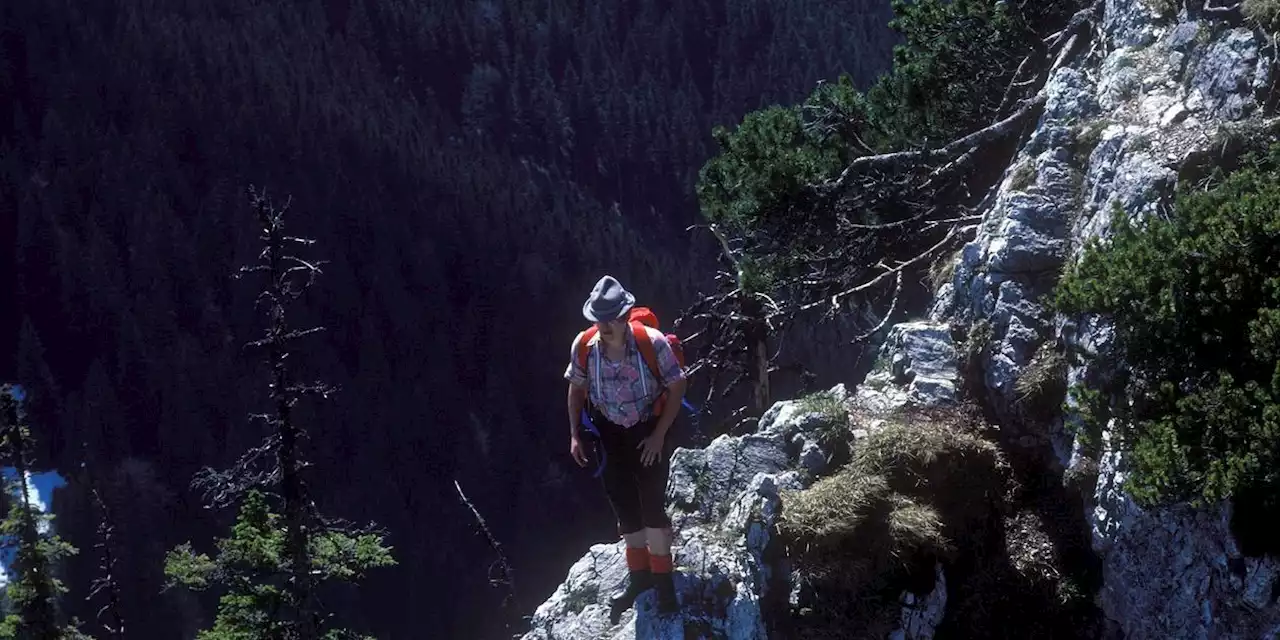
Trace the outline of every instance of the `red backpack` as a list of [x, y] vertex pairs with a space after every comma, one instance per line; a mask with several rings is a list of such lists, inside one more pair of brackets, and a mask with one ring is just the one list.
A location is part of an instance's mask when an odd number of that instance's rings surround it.
[[[652, 341], [645, 327], [661, 330], [658, 318], [653, 311], [645, 307], [633, 307], [629, 315], [629, 324], [642, 356], [655, 379], [661, 385], [663, 380]], [[586, 371], [588, 354], [587, 344], [598, 332], [597, 327], [593, 324], [583, 332], [575, 347], [575, 353], [579, 365]], [[666, 333], [665, 337], [678, 363], [682, 369], [686, 366], [685, 357], [680, 339], [674, 334]], [[654, 403], [654, 416], [661, 415], [668, 393], [664, 390]]]

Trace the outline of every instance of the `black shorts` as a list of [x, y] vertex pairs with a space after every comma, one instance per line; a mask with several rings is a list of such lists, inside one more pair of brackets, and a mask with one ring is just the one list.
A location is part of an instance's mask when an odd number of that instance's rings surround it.
[[670, 528], [671, 524], [665, 508], [666, 493], [672, 449], [666, 441], [657, 459], [647, 467], [642, 465], [640, 443], [655, 430], [658, 420], [657, 416], [627, 429], [609, 421], [597, 411], [590, 411], [590, 419], [600, 433], [600, 440], [597, 446], [603, 448], [607, 460], [601, 475], [605, 490], [618, 522], [619, 533], [625, 535], [647, 528], [661, 529]]

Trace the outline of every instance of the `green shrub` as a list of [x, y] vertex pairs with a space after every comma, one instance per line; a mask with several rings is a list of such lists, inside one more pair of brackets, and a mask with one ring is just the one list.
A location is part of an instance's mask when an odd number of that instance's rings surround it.
[[1054, 304], [1064, 313], [1099, 313], [1114, 321], [1118, 348], [1128, 373], [1117, 390], [1126, 401], [1113, 408], [1123, 446], [1132, 453], [1133, 471], [1127, 487], [1143, 504], [1187, 500], [1196, 505], [1232, 497], [1241, 492], [1268, 494], [1280, 488], [1280, 303], [1280, 148], [1278, 144], [1265, 153], [1252, 152], [1231, 175], [1214, 174], [1207, 190], [1180, 189], [1171, 218], [1154, 217], [1139, 225], [1116, 212], [1109, 246], [1091, 241], [1079, 264], [1067, 271], [1056, 292]]
[[733, 130], [722, 126], [712, 130], [719, 152], [702, 167], [696, 189], [703, 215], [710, 221], [727, 225], [735, 236], [752, 235], [775, 259], [789, 253], [779, 247], [806, 246], [804, 241], [827, 238], [835, 223], [829, 212], [815, 206], [805, 186], [835, 177], [853, 157], [943, 143], [991, 123], [1010, 79], [1019, 62], [1080, 5], [1079, 0], [1055, 0], [1037, 3], [1007, 3], [994, 0], [894, 0], [895, 19], [890, 24], [903, 38], [894, 51], [894, 67], [861, 93], [844, 74], [836, 82], [820, 84], [801, 105], [773, 106], [748, 114]]
[[713, 131], [713, 137], [720, 149], [720, 154], [703, 167], [697, 189], [703, 212], [710, 221], [740, 227], [770, 216], [781, 215], [799, 198], [805, 185], [828, 176], [840, 166], [840, 147], [804, 130], [798, 108], [774, 106], [748, 114], [733, 132], [718, 126]]
[[[1078, 422], [1074, 424], [1074, 436], [1079, 440], [1087, 455], [1096, 458], [1101, 444], [1101, 435], [1110, 417], [1110, 408], [1105, 401], [1101, 390], [1078, 384], [1068, 388], [1068, 395], [1074, 402]], [[1063, 409], [1064, 413], [1071, 409], [1064, 400]]]

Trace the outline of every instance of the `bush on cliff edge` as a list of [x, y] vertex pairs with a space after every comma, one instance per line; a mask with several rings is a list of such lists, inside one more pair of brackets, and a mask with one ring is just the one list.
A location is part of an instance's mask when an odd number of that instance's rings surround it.
[[1205, 185], [1180, 188], [1171, 216], [1132, 221], [1117, 210], [1109, 243], [1091, 242], [1060, 283], [1054, 302], [1060, 312], [1099, 314], [1115, 323], [1116, 352], [1103, 356], [1124, 364], [1125, 373], [1103, 394], [1117, 397], [1110, 410], [1118, 425], [1116, 436], [1134, 466], [1126, 488], [1144, 505], [1186, 501], [1196, 506], [1235, 498], [1234, 530], [1245, 553], [1252, 555], [1280, 550], [1265, 522], [1276, 510], [1280, 485], [1280, 145], [1245, 155], [1239, 169], [1227, 173], [1217, 169]]

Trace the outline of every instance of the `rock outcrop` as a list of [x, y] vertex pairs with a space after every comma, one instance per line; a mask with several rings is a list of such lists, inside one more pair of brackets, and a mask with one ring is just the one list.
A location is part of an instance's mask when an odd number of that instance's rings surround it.
[[[1048, 81], [1043, 114], [1007, 172], [973, 240], [956, 253], [951, 279], [941, 284], [926, 318], [890, 328], [877, 368], [849, 395], [852, 406], [873, 416], [906, 407], [954, 404], [964, 392], [975, 394], [995, 418], [1006, 441], [1041, 454], [1054, 475], [1086, 479], [1087, 525], [1103, 578], [1096, 596], [1109, 636], [1131, 638], [1280, 638], [1280, 562], [1243, 557], [1229, 530], [1231, 504], [1198, 511], [1190, 507], [1143, 510], [1122, 489], [1127, 462], [1105, 431], [1101, 453], [1091, 461], [1066, 426], [1079, 418], [1074, 408], [1041, 422], [1027, 419], [1020, 382], [1036, 368], [1047, 344], [1095, 352], [1112, 338], [1110, 328], [1090, 318], [1080, 323], [1054, 316], [1043, 303], [1061, 272], [1089, 238], [1106, 238], [1115, 209], [1133, 217], [1156, 215], [1169, 205], [1181, 171], [1228, 137], [1273, 126], [1262, 111], [1275, 84], [1276, 51], [1263, 34], [1217, 13], [1181, 10], [1177, 18], [1164, 17], [1143, 0], [1107, 0], [1089, 51], [1056, 71]], [[669, 637], [764, 638], [770, 629], [771, 607], [788, 605], [786, 562], [772, 542], [781, 488], [803, 488], [828, 470], [830, 453], [820, 445], [821, 416], [794, 402], [782, 402], [766, 415], [757, 434], [720, 438], [703, 450], [681, 450], [672, 467], [670, 505], [676, 513], [681, 597], [689, 614], [678, 629], [655, 629], [649, 601], [641, 600], [639, 615], [610, 630], [600, 595], [623, 580], [620, 545], [599, 545], [573, 567], [565, 584], [537, 612], [530, 638]], [[924, 599], [904, 593], [902, 623], [894, 638], [930, 638], [944, 617], [949, 597], [946, 574], [939, 566], [935, 591]], [[1064, 385], [1108, 374], [1101, 365], [1064, 365]]]
[[[610, 625], [607, 595], [625, 582], [627, 571], [621, 542], [594, 545], [570, 570], [568, 579], [534, 614], [529, 640], [593, 638], [682, 638], [687, 637], [768, 638], [765, 600], [786, 596], [786, 575], [778, 575], [772, 533], [779, 510], [779, 488], [803, 488], [824, 468], [826, 457], [814, 434], [826, 423], [822, 415], [802, 410], [795, 401], [776, 405], [761, 421], [759, 432], [737, 437], [720, 436], [703, 449], [678, 449], [672, 460], [668, 499], [676, 537], [673, 542], [678, 597], [686, 615], [664, 621], [655, 614], [652, 590], [641, 597], [617, 626]], [[844, 396], [842, 386], [832, 392]]]
[[[804, 488], [829, 471], [831, 452], [824, 444], [824, 431], [839, 426], [838, 410], [859, 407], [842, 384], [822, 394], [822, 404], [809, 401], [778, 402], [763, 416], [755, 433], [739, 436], [721, 436], [702, 449], [678, 449], [673, 456], [667, 500], [674, 527], [673, 555], [677, 565], [676, 586], [683, 613], [679, 618], [657, 616], [652, 592], [645, 593], [615, 626], [609, 623], [608, 593], [624, 584], [627, 572], [621, 541], [595, 545], [571, 567], [567, 579], [535, 612], [526, 640], [597, 638], [707, 638], [762, 639], [771, 637], [772, 615], [783, 612], [796, 597], [787, 562], [777, 545], [775, 529], [781, 506], [779, 491]], [[910, 593], [902, 594], [902, 627], [894, 636], [906, 640], [927, 640], [943, 614], [946, 596], [945, 579], [939, 567], [935, 591], [922, 599]], [[879, 405], [889, 405], [889, 398], [874, 398]]]

